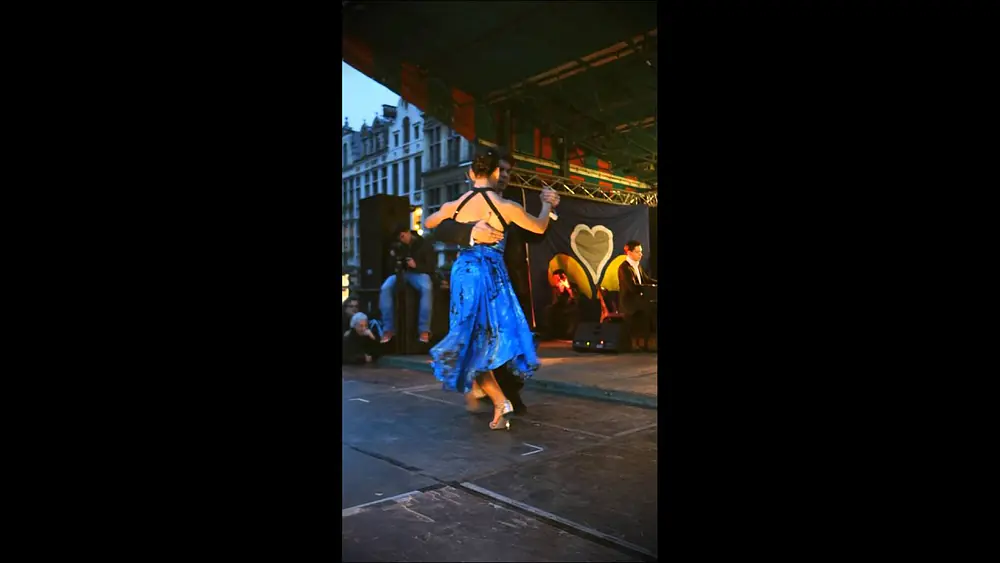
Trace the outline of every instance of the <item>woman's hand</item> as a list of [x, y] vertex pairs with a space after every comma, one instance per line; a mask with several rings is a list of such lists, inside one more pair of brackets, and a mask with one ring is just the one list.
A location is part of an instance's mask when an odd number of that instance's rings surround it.
[[544, 188], [542, 191], [540, 196], [543, 203], [549, 203], [553, 209], [558, 206], [560, 199], [559, 193], [550, 188]]

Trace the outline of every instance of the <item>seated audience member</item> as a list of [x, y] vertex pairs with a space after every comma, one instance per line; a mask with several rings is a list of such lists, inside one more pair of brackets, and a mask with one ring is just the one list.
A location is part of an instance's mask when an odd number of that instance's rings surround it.
[[358, 312], [359, 306], [359, 300], [355, 297], [350, 297], [342, 304], [342, 328], [340, 333], [343, 334], [350, 329], [350, 322], [353, 316]]
[[378, 356], [378, 341], [368, 326], [367, 316], [363, 313], [355, 313], [350, 322], [350, 328], [344, 336], [343, 341], [343, 364], [364, 364], [373, 362]]

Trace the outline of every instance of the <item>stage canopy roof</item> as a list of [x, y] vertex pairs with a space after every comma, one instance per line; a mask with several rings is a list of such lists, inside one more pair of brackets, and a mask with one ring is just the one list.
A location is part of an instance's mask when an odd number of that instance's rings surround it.
[[544, 2], [414, 2], [343, 2], [343, 60], [468, 138], [500, 142], [508, 110], [515, 122], [513, 134], [521, 127], [538, 128], [544, 136], [558, 139], [612, 165], [612, 174], [634, 177], [655, 187], [657, 180], [657, 34], [656, 2], [598, 2], [576, 1]]

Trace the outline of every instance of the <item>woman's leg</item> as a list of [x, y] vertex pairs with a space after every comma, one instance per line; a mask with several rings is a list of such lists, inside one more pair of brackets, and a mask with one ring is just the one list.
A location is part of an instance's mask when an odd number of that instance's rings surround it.
[[501, 407], [507, 402], [507, 400], [495, 379], [493, 372], [490, 371], [483, 374], [481, 386], [484, 392], [489, 396], [495, 407], [494, 414], [493, 424], [498, 423], [505, 413]]
[[478, 382], [479, 378], [475, 378], [473, 382], [472, 386], [469, 392], [465, 394], [465, 396], [467, 403], [467, 410], [470, 412], [479, 412], [479, 399], [485, 395], [481, 387]]

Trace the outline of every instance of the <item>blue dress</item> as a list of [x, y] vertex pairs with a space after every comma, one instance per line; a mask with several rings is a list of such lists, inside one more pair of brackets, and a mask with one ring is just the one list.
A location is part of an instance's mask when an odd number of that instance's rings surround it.
[[[430, 352], [435, 376], [443, 383], [443, 389], [468, 393], [476, 375], [506, 365], [511, 373], [522, 378], [531, 377], [539, 365], [532, 333], [514, 290], [504, 262], [504, 251], [509, 230], [506, 223], [491, 202], [487, 199], [504, 228], [504, 238], [493, 245], [462, 246], [451, 270], [449, 332]], [[471, 194], [460, 204], [459, 209], [476, 194]], [[478, 194], [486, 190], [474, 189]]]

